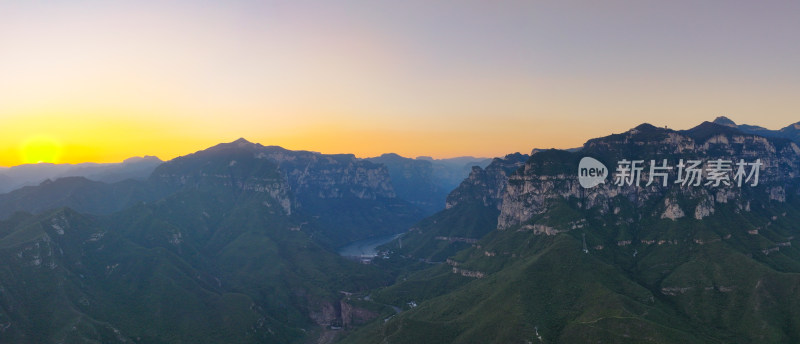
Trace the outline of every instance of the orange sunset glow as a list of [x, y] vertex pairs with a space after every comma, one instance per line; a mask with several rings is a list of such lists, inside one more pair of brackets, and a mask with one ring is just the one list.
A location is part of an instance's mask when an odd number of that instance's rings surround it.
[[362, 158], [392, 152], [411, 157], [497, 156], [537, 148], [581, 146], [587, 139], [625, 130], [643, 122], [682, 130], [724, 114], [738, 123], [753, 123], [776, 129], [797, 121], [800, 87], [797, 3], [724, 2], [724, 6], [686, 2], [605, 2], [471, 1], [439, 3], [424, 1], [362, 3], [259, 1], [211, 2], [104, 2], [94, 1], [0, 3], [0, 167], [32, 163], [117, 162], [132, 156], [155, 155], [166, 160], [240, 137], [263, 144], [328, 153], [353, 153]]

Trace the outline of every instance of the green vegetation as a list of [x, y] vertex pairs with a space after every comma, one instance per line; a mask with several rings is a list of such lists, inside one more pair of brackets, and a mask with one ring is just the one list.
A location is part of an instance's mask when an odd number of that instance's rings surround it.
[[[778, 177], [765, 184], [741, 189], [741, 194], [725, 202], [712, 202], [713, 211], [696, 220], [692, 211], [709, 197], [707, 192], [664, 192], [655, 197], [639, 199], [638, 195], [611, 194], [606, 204], [586, 209], [584, 192], [563, 199], [554, 192], [529, 220], [506, 229], [489, 231], [477, 242], [448, 253], [447, 262], [405, 276], [395, 284], [372, 293], [376, 302], [403, 305], [412, 301], [418, 305], [390, 318], [377, 320], [343, 338], [341, 343], [562, 343], [585, 342], [620, 343], [791, 343], [800, 342], [800, 310], [796, 293], [800, 285], [800, 252], [797, 248], [800, 202], [796, 180]], [[677, 158], [672, 146], [657, 143], [676, 132], [643, 124], [631, 132], [589, 141], [581, 153], [608, 162], [624, 158]], [[573, 174], [581, 155], [555, 151], [542, 151], [533, 155], [510, 183], [515, 188], [543, 175]], [[466, 210], [459, 221], [448, 220], [444, 212], [423, 221], [419, 233], [410, 232], [404, 244], [427, 233], [446, 233], [459, 230], [459, 222], [481, 223], [483, 214]], [[703, 141], [716, 135], [733, 135], [737, 132], [703, 125], [685, 134]], [[684, 210], [685, 215], [674, 220], [662, 217], [667, 200]], [[708, 155], [732, 154], [729, 146], [710, 144]], [[785, 188], [785, 202], [769, 197], [775, 184]], [[554, 180], [551, 187], [561, 191], [569, 187], [567, 181]], [[403, 248], [404, 252], [436, 252], [435, 249]], [[694, 158], [690, 152], [680, 158]]]
[[[345, 155], [328, 156], [254, 145], [242, 140], [174, 160], [158, 168], [149, 180], [123, 194], [121, 203], [103, 204], [108, 185], [76, 180], [30, 188], [13, 196], [23, 210], [68, 203], [120, 210], [92, 216], [65, 207], [34, 214], [6, 209], [7, 219], [0, 221], [0, 342], [28, 343], [115, 342], [160, 343], [331, 343], [561, 343], [584, 342], [621, 343], [800, 343], [800, 242], [800, 195], [796, 178], [766, 178], [762, 184], [725, 195], [704, 187], [688, 190], [656, 186], [630, 194], [608, 188], [603, 195], [577, 190], [572, 175], [581, 155], [591, 155], [607, 163], [621, 158], [678, 157], [664, 141], [678, 135], [700, 140], [736, 132], [706, 124], [684, 133], [643, 125], [630, 132], [589, 141], [580, 154], [554, 150], [541, 151], [529, 157], [518, 154], [495, 160], [486, 169], [476, 168], [448, 197], [448, 208], [418, 222], [421, 212], [408, 202], [394, 197], [383, 167]], [[379, 248], [384, 254], [367, 266], [335, 255], [334, 248], [354, 240], [407, 230], [400, 238]], [[501, 213], [518, 212], [526, 220], [497, 229]], [[708, 154], [740, 154], [721, 144], [708, 144]], [[795, 159], [773, 164], [773, 172], [794, 171]], [[122, 205], [138, 197], [139, 191], [152, 200]], [[39, 198], [67, 194], [57, 202]]]
[[[354, 156], [325, 156], [304, 152], [276, 151], [281, 154], [295, 155], [294, 165], [304, 158], [312, 178], [330, 178], [302, 183], [287, 181], [295, 170], [284, 171], [272, 160], [258, 157], [279, 149], [239, 142], [220, 146], [163, 164], [148, 181], [130, 189], [154, 198], [106, 215], [85, 215], [65, 207], [35, 215], [19, 212], [0, 222], [0, 342], [29, 343], [91, 342], [188, 343], [302, 343], [337, 325], [361, 323], [390, 308], [348, 298], [342, 292], [359, 292], [390, 284], [394, 279], [388, 272], [342, 258], [330, 248], [342, 243], [394, 231], [419, 219], [419, 212], [404, 201], [382, 195], [382, 185], [368, 185], [349, 175], [379, 168], [369, 163], [354, 167]], [[103, 184], [81, 179], [67, 179], [40, 186], [23, 190], [31, 202], [20, 207], [33, 210], [61, 203], [47, 203], [49, 195], [67, 195], [63, 203], [113, 208], [119, 204], [104, 204], [106, 198], [115, 199], [119, 194], [104, 194], [121, 184]], [[310, 196], [322, 193], [331, 194], [324, 198]], [[379, 173], [373, 179], [381, 182]]]

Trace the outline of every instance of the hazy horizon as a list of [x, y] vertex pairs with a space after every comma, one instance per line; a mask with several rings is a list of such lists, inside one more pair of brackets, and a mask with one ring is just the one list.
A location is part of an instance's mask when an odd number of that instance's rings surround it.
[[449, 4], [412, 1], [400, 3], [241, 1], [220, 3], [174, 2], [104, 2], [84, 0], [59, 3], [12, 2], [0, 4], [0, 76], [0, 120], [0, 167], [42, 161], [69, 163], [120, 161], [130, 156], [155, 155], [166, 160], [240, 137], [289, 149], [374, 156], [391, 151], [409, 157], [497, 156], [538, 147], [570, 148], [582, 145], [587, 139], [622, 132], [642, 122], [685, 129], [723, 114], [738, 122], [776, 129], [797, 122], [800, 47], [794, 43], [800, 24], [796, 19], [800, 4], [789, 1], [754, 3], [744, 1], [648, 3], [617, 1], [599, 3], [588, 1], [563, 3], [467, 1]]
[[[437, 160], [464, 158], [489, 159], [504, 156], [508, 154], [519, 153], [527, 154], [534, 149], [565, 149], [580, 148], [587, 141], [591, 139], [620, 133], [626, 131], [646, 122], [642, 122], [631, 126], [623, 131], [604, 134], [596, 137], [586, 137], [580, 145], [568, 147], [549, 147], [545, 146], [537, 147], [532, 147], [526, 150], [519, 150], [511, 152], [505, 152], [498, 155], [489, 156], [485, 156], [470, 154], [451, 156], [434, 156], [422, 154], [410, 156], [390, 151], [372, 155], [360, 155], [350, 152], [327, 152], [301, 148], [292, 148], [263, 142], [259, 142], [243, 137], [221, 141], [190, 151], [168, 158], [146, 153], [127, 157], [116, 161], [90, 161], [68, 162], [47, 162], [25, 163], [14, 165], [0, 165], [0, 168], [8, 168], [21, 165], [42, 164], [69, 164], [73, 165], [84, 164], [106, 164], [121, 163], [125, 160], [132, 158], [155, 157], [164, 161], [168, 161], [177, 157], [195, 153], [211, 147], [217, 144], [234, 142], [239, 139], [244, 139], [252, 143], [260, 144], [264, 146], [279, 146], [286, 149], [298, 151], [310, 151], [325, 154], [352, 154], [361, 159], [377, 157], [383, 154], [397, 154], [406, 158], [410, 158], [415, 159], [424, 157], [428, 157]], [[725, 116], [732, 120], [737, 124], [754, 125], [763, 127], [770, 130], [778, 130], [794, 124], [800, 123], [800, 121], [791, 123], [778, 127], [764, 127], [757, 123], [742, 123]], [[711, 121], [714, 119], [703, 119], [694, 125], [686, 128], [674, 128], [667, 126], [670, 130], [682, 130], [689, 129], [706, 121]]]

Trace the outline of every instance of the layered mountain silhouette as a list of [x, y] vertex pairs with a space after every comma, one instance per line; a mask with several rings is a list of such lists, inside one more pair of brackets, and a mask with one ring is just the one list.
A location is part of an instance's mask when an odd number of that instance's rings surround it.
[[800, 122], [795, 123], [778, 130], [771, 130], [760, 126], [743, 124], [739, 125], [725, 116], [721, 116], [716, 118], [713, 122], [714, 123], [734, 128], [736, 128], [745, 133], [755, 134], [766, 137], [773, 137], [790, 139], [796, 143], [800, 143]]
[[[589, 140], [580, 150], [535, 150], [529, 155], [514, 153], [487, 163], [477, 159], [442, 161], [389, 154], [369, 159], [291, 150], [236, 140], [162, 163], [145, 178], [107, 183], [80, 177], [60, 178], [0, 194], [0, 342], [25, 343], [101, 342], [106, 343], [334, 343], [524, 343], [579, 342], [628, 343], [736, 343], [800, 341], [800, 253], [797, 238], [800, 233], [800, 148], [786, 129], [767, 135], [721, 119], [686, 130], [673, 130], [642, 124], [626, 132]], [[405, 234], [380, 248], [382, 254], [367, 265], [336, 255], [336, 248], [357, 241], [401, 232]], [[578, 181], [580, 160], [589, 156], [609, 168], [608, 179], [593, 188], [583, 188]], [[701, 184], [683, 183], [689, 169], [680, 162], [701, 161]], [[639, 182], [618, 173], [633, 160], [642, 162]], [[728, 174], [713, 169], [714, 161], [728, 161]], [[457, 174], [467, 175], [457, 186], [451, 182]], [[736, 178], [737, 162], [748, 169]]]
[[477, 166], [484, 167], [490, 163], [492, 159], [482, 159], [470, 157], [465, 157], [446, 159], [434, 159], [427, 157], [419, 157], [415, 159], [407, 158], [389, 152], [378, 157], [365, 159], [372, 162], [385, 165], [389, 172], [391, 180], [398, 197], [408, 201], [415, 205], [429, 215], [444, 209], [447, 196], [462, 180], [468, 176], [472, 167]]
[[47, 180], [53, 180], [66, 177], [83, 177], [95, 181], [113, 183], [129, 179], [138, 180], [145, 180], [162, 161], [158, 157], [151, 156], [129, 158], [120, 163], [99, 164], [95, 163], [69, 164], [54, 164], [46, 163], [21, 165], [8, 168], [0, 168], [0, 193], [5, 193], [26, 186], [35, 186]]

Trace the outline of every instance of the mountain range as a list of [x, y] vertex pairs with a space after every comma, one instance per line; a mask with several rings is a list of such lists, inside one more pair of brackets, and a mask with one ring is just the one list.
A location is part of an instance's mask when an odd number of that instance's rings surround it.
[[[27, 343], [530, 343], [587, 342], [610, 343], [703, 343], [800, 342], [800, 252], [796, 238], [800, 238], [800, 150], [794, 125], [769, 133], [720, 118], [684, 131], [643, 124], [625, 132], [589, 140], [578, 150], [535, 149], [530, 155], [515, 153], [491, 160], [407, 158], [392, 154], [362, 160], [348, 154], [331, 155], [266, 146], [239, 139], [158, 164], [145, 178], [101, 182], [85, 176], [49, 180], [0, 195], [0, 342]], [[378, 248], [381, 254], [366, 265], [336, 254], [336, 249], [354, 241], [402, 233], [400, 237]], [[579, 181], [579, 165], [588, 156], [609, 171], [600, 184], [587, 189]], [[685, 183], [691, 160], [699, 162], [701, 184]], [[641, 161], [640, 181], [620, 174], [633, 161]], [[737, 184], [737, 162], [749, 168]], [[715, 160], [729, 168], [726, 175], [714, 169]]]
[[340, 303], [340, 291], [357, 291], [390, 283], [388, 274], [371, 266], [358, 264], [335, 254], [333, 248], [354, 240], [399, 232], [422, 217], [419, 209], [396, 197], [385, 167], [347, 155], [329, 155], [267, 147], [239, 140], [172, 160], [157, 167], [147, 180], [107, 184], [80, 178], [65, 178], [6, 194], [2, 207], [15, 209], [0, 226], [0, 342], [38, 343], [49, 342], [290, 342], [313, 336], [324, 336], [327, 327], [360, 318], [371, 312]]
[[[79, 211], [94, 214], [108, 214], [121, 210], [138, 202], [158, 199], [166, 194], [147, 181], [151, 174], [164, 162], [156, 157], [146, 156], [142, 158], [130, 158], [119, 164], [98, 164], [92, 163], [74, 164], [29, 164], [0, 169], [0, 218], [5, 217], [16, 211], [26, 211], [37, 212], [62, 206], [69, 206]], [[446, 195], [467, 176], [472, 166], [486, 166], [491, 159], [468, 157], [444, 159], [433, 159], [428, 157], [406, 158], [396, 154], [390, 153], [375, 158], [357, 159], [383, 165], [387, 168], [390, 177], [387, 183], [398, 193], [398, 197], [411, 203], [427, 216], [444, 208]], [[249, 142], [243, 139], [237, 142]]]
[[777, 130], [772, 130], [756, 125], [739, 125], [725, 116], [721, 116], [716, 118], [713, 122], [714, 123], [737, 129], [745, 133], [753, 134], [765, 137], [785, 138], [793, 141], [796, 143], [800, 143], [800, 122], [792, 124], [781, 129]]
[[120, 163], [112, 163], [104, 164], [92, 163], [70, 164], [57, 164], [45, 163], [20, 165], [7, 168], [0, 168], [0, 193], [6, 193], [25, 186], [35, 186], [47, 180], [53, 180], [66, 177], [82, 177], [92, 180], [108, 183], [112, 183], [129, 179], [142, 180], [146, 179], [158, 165], [164, 162], [158, 158], [151, 156], [129, 158]]
[[[788, 139], [761, 136], [706, 121], [693, 129], [676, 131], [643, 124], [624, 133], [590, 140], [577, 152], [549, 150], [535, 152], [521, 164], [516, 156], [497, 159], [485, 170], [477, 169], [449, 196], [448, 209], [425, 220], [385, 249], [403, 259], [431, 259], [445, 262], [409, 274], [395, 284], [370, 293], [369, 298], [375, 302], [410, 306], [403, 313], [370, 324], [345, 338], [344, 343], [508, 343], [593, 342], [604, 343], [679, 342], [708, 343], [797, 342], [800, 319], [796, 291], [800, 284], [800, 253], [797, 248], [799, 205], [800, 147]], [[760, 161], [763, 165], [758, 186], [675, 185], [677, 169], [669, 171], [667, 184], [618, 185], [609, 181], [591, 189], [582, 188], [578, 180], [578, 162], [589, 155], [615, 172], [619, 161], [637, 159], [677, 164], [682, 159]], [[646, 182], [651, 174], [645, 169], [641, 178]]]

